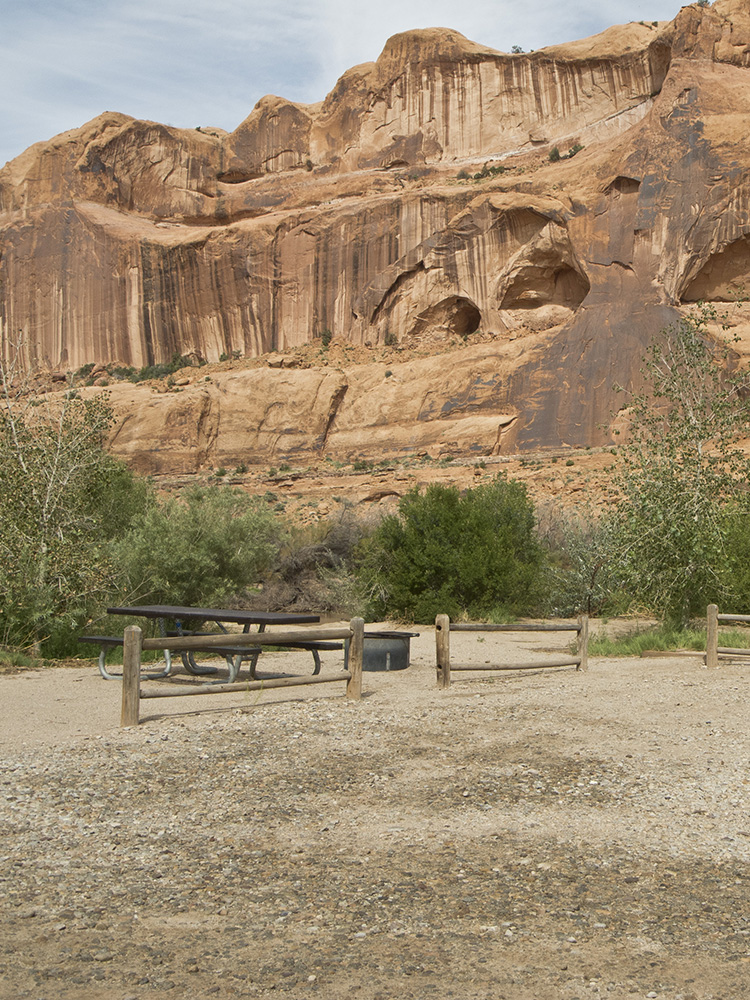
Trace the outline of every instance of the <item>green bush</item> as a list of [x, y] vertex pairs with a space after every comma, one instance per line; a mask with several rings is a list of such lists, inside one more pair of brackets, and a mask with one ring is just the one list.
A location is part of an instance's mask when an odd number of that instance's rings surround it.
[[113, 548], [125, 572], [132, 599], [146, 602], [196, 606], [219, 606], [249, 587], [272, 565], [286, 534], [286, 528], [273, 514], [262, 499], [251, 498], [242, 491], [226, 487], [193, 487], [178, 498], [170, 498], [154, 506], [135, 521], [131, 529]]
[[376, 617], [395, 616], [418, 622], [430, 622], [441, 612], [455, 618], [501, 618], [529, 611], [536, 605], [543, 554], [535, 533], [534, 509], [523, 485], [499, 475], [493, 482], [461, 493], [454, 487], [434, 485], [421, 492], [416, 488], [401, 499], [398, 514], [385, 517], [371, 537], [362, 544], [359, 570], [371, 594], [371, 611]]

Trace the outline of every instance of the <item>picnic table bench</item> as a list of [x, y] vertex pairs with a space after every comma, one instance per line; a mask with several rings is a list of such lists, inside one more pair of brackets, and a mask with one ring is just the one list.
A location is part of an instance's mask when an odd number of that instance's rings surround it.
[[[257, 660], [264, 647], [260, 646], [239, 646], [231, 644], [231, 633], [227, 633], [228, 641], [226, 645], [206, 647], [205, 651], [224, 656], [228, 660], [230, 671], [230, 682], [238, 676], [243, 661], [247, 659], [250, 663], [250, 677], [254, 679], [256, 675]], [[319, 674], [321, 667], [321, 662], [319, 651], [328, 650], [344, 650], [343, 643], [320, 641], [282, 641], [277, 648], [306, 650], [312, 653], [314, 665], [313, 675]], [[210, 635], [214, 638], [218, 633], [198, 633], [187, 631], [179, 632], [168, 632], [167, 636], [191, 636], [199, 638], [203, 635]], [[183, 659], [187, 656], [192, 668], [189, 672], [196, 673], [196, 666], [192, 654], [182, 653]]]

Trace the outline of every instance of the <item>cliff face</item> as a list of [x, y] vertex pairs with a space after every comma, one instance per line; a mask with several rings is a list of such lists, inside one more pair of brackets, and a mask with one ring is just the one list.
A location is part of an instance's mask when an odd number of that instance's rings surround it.
[[[499, 451], [534, 446], [601, 443], [616, 400], [611, 384], [636, 378], [648, 338], [695, 300], [727, 302], [750, 281], [750, 154], [747, 125], [750, 108], [750, 14], [743, 0], [718, 0], [711, 8], [687, 7], [669, 24], [631, 24], [579, 42], [515, 56], [498, 53], [441, 28], [392, 37], [377, 62], [350, 69], [321, 104], [304, 106], [265, 97], [235, 131], [179, 130], [112, 113], [30, 149], [0, 171], [0, 304], [4, 347], [20, 338], [27, 362], [72, 369], [93, 361], [141, 366], [191, 352], [205, 359], [291, 350], [326, 331], [352, 344], [459, 345], [447, 367], [438, 356], [400, 367], [386, 383], [382, 372], [253, 370], [228, 374], [176, 396], [116, 387], [115, 402], [125, 420], [113, 446], [154, 471], [311, 453], [345, 456], [385, 450]], [[564, 159], [550, 162], [553, 145]]]

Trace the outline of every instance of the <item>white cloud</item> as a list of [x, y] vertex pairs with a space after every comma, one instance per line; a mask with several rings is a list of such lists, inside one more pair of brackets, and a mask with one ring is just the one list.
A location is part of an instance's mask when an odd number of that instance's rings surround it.
[[23, 4], [3, 3], [0, 13], [0, 118], [4, 124], [0, 141], [0, 164], [32, 143], [81, 124], [107, 109], [187, 127], [206, 123], [234, 129], [264, 94], [272, 92], [296, 101], [319, 101], [348, 67], [377, 58], [388, 36], [407, 29], [434, 26], [452, 27], [481, 44], [505, 50], [518, 43], [526, 50], [585, 36], [615, 23], [635, 19], [669, 19], [679, 10], [679, 0], [569, 0], [564, 6], [555, 0], [463, 0], [378, 0], [376, 4], [360, 5], [347, 0], [81, 0], [28, 0]]

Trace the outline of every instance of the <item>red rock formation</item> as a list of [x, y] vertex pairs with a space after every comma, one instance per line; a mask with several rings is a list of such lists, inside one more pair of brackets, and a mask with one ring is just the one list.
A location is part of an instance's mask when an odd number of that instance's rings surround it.
[[[743, 0], [719, 0], [710, 8], [684, 7], [672, 24], [632, 24], [568, 45], [515, 56], [494, 52], [443, 28], [392, 37], [378, 60], [347, 72], [321, 104], [302, 106], [267, 96], [231, 135], [212, 129], [186, 131], [110, 114], [30, 149], [0, 171], [0, 271], [3, 339], [23, 338], [27, 360], [57, 368], [112, 361], [140, 366], [190, 352], [212, 361], [235, 352], [251, 356], [301, 345], [326, 330], [352, 343], [432, 343], [478, 336], [482, 344], [411, 365], [386, 382], [380, 372], [237, 372], [176, 395], [117, 388], [117, 408], [135, 414], [116, 432], [115, 447], [154, 471], [315, 451], [341, 455], [442, 446], [457, 451], [599, 443], [616, 400], [611, 384], [636, 379], [644, 346], [687, 302], [728, 300], [750, 282], [750, 213], [748, 129], [750, 102], [750, 15]], [[553, 145], [564, 153], [560, 162], [549, 162]], [[574, 144], [585, 147], [572, 159], [564, 154]], [[483, 180], [460, 180], [484, 167]]]

